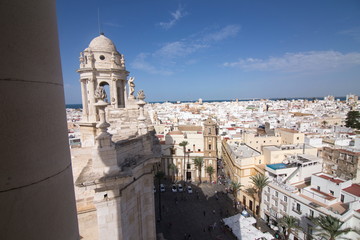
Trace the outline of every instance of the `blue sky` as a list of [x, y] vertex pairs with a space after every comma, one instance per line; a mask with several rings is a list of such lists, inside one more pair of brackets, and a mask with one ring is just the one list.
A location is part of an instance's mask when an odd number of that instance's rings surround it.
[[135, 79], [136, 91], [144, 89], [148, 101], [193, 100], [200, 98], [207, 100], [288, 97], [317, 97], [329, 95], [344, 96], [349, 93], [360, 94], [360, 1], [330, 1], [289, 1], [193, 0], [72, 0], [58, 0], [57, 5], [57, 12], [66, 104], [81, 103], [79, 76], [76, 71], [79, 66], [79, 55], [99, 33], [97, 12], [99, 8], [101, 28], [105, 35], [115, 43], [117, 50], [125, 56], [126, 68]]

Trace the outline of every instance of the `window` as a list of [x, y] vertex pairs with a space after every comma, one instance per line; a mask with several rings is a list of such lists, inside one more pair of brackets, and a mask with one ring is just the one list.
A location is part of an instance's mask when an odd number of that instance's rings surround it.
[[258, 141], [255, 142], [258, 143]]
[[207, 149], [211, 150], [211, 146], [212, 147], [210, 143], [208, 146], [209, 148]]
[[343, 204], [344, 202], [344, 196], [345, 195], [341, 194], [341, 199], [340, 199]]
[[198, 149], [198, 152], [202, 151], [200, 150], [202, 149]]
[[189, 152], [192, 150], [188, 149], [188, 153]]
[[297, 137], [297, 140], [299, 140], [299, 137]]
[[265, 139], [263, 142], [266, 143]]
[[333, 195], [334, 195], [334, 191], [330, 190], [330, 194]]
[[171, 148], [171, 150], [170, 148], [171, 154], [176, 154], [176, 149], [175, 148]]
[[276, 190], [275, 195], [277, 198], [278, 196], [278, 192]]
[[301, 210], [301, 205], [298, 203], [296, 203], [296, 209], [299, 213]]
[[285, 197], [283, 198], [286, 203], [287, 201], [287, 196], [283, 196]]
[[191, 164], [187, 164], [187, 169], [191, 169]]
[[320, 190], [320, 186], [317, 186], [317, 190], [321, 191]]
[[314, 217], [314, 211], [310, 209], [309, 211], [309, 215], [310, 217]]

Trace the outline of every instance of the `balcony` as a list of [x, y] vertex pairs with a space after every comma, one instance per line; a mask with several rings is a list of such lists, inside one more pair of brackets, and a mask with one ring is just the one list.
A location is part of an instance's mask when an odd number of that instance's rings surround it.
[[268, 202], [265, 198], [264, 200], [264, 204], [267, 205], [271, 204], [269, 202], [269, 200]]
[[284, 216], [287, 215], [286, 212], [280, 209], [280, 214]]
[[312, 222], [314, 218], [314, 217], [309, 214], [306, 214], [305, 216], [307, 220], [311, 221]]
[[277, 197], [274, 195], [273, 194], [272, 198], [274, 201], [278, 201], [278, 197]]
[[286, 207], [287, 207], [287, 203], [288, 204], [286, 201], [282, 200], [280, 200], [280, 204]]
[[266, 191], [264, 191], [264, 194], [269, 197], [270, 193]]
[[271, 208], [274, 212], [278, 212], [278, 207], [273, 205], [272, 204]]
[[302, 212], [299, 208], [299, 210], [295, 208], [294, 208], [291, 210], [300, 215], [302, 215]]

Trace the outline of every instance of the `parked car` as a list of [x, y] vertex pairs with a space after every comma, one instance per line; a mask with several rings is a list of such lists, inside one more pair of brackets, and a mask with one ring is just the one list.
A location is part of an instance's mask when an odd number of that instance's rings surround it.
[[183, 192], [183, 188], [181, 184], [178, 184], [178, 190], [179, 192]]
[[173, 184], [172, 187], [172, 192], [177, 192], [177, 188], [175, 184]]
[[164, 184], [160, 184], [160, 190], [161, 192], [165, 192], [165, 185]]
[[193, 191], [192, 192], [192, 188], [193, 187], [189, 186], [187, 188], [188, 193], [192, 193]]

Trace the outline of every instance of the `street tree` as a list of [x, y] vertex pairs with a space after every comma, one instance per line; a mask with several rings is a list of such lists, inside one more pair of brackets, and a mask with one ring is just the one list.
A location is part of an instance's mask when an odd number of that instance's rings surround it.
[[234, 199], [234, 206], [236, 212], [237, 204], [237, 195], [239, 191], [240, 191], [243, 186], [243, 185], [237, 182], [232, 181], [230, 184], [230, 188], [232, 192]]
[[321, 228], [316, 230], [318, 230], [318, 232], [319, 233], [315, 234], [329, 240], [333, 240], [341, 238], [340, 236], [356, 230], [349, 228], [345, 228], [341, 229], [344, 223], [337, 218], [330, 215], [320, 215], [320, 216], [313, 219], [313, 222]]
[[279, 224], [284, 230], [284, 236], [285, 240], [288, 240], [291, 234], [293, 234], [295, 230], [299, 230], [302, 228], [299, 226], [299, 222], [298, 219], [292, 216], [286, 215], [283, 216], [283, 217], [279, 219]]
[[186, 181], [186, 175], [185, 177], [186, 173], [185, 163], [186, 159], [186, 147], [188, 144], [188, 142], [186, 141], [181, 141], [183, 142], [179, 143], [180, 144], [178, 145], [183, 147], [184, 160], [183, 165], [183, 173], [184, 171], [183, 176], [183, 180]]
[[345, 122], [346, 127], [354, 128], [359, 129], [360, 129], [360, 112], [358, 111], [349, 111], [347, 114], [347, 116]]
[[201, 170], [204, 163], [204, 161], [202, 157], [196, 157], [193, 159], [194, 163], [194, 164], [199, 173], [199, 181], [201, 184]]
[[264, 175], [265, 174], [258, 173], [258, 174], [251, 176], [250, 179], [251, 180], [258, 195], [259, 209], [259, 210], [254, 212], [256, 212], [256, 215], [259, 215], [261, 211], [261, 207], [262, 193], [263, 190], [270, 182], [269, 178]]
[[215, 171], [213, 167], [212, 166], [208, 166], [206, 169], [206, 171], [209, 175], [210, 179], [210, 182], [212, 182], [212, 175], [213, 175]]
[[246, 189], [245, 188], [245, 192], [252, 198], [254, 203], [253, 205], [253, 209], [249, 209], [254, 212], [255, 212], [255, 196], [257, 192], [257, 191], [254, 187], [250, 187]]
[[176, 180], [177, 180], [178, 174], [178, 168], [174, 163], [170, 163], [168, 166], [168, 167], [172, 172], [173, 176], [176, 176]]

